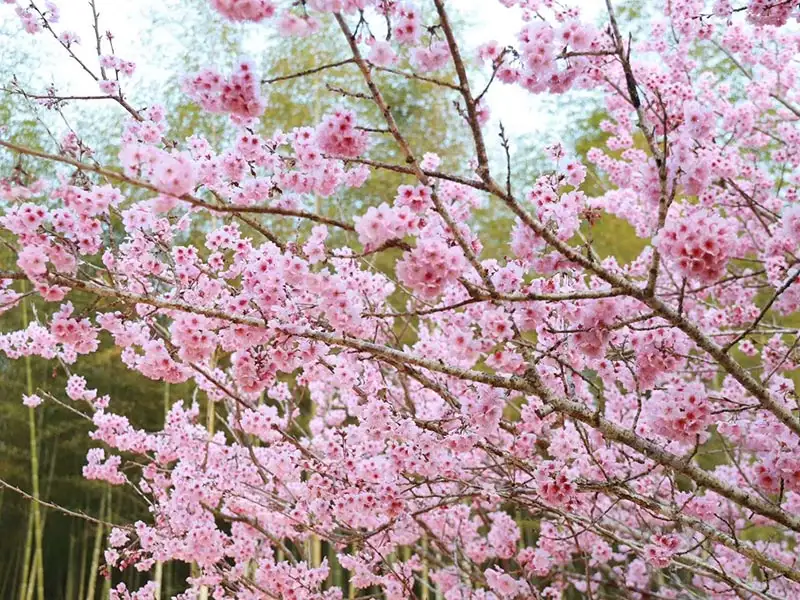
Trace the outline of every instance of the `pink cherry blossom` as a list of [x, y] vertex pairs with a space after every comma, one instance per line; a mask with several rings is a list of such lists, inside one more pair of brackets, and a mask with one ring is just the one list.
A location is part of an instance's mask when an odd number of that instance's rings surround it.
[[[425, 594], [449, 600], [497, 600], [580, 597], [799, 598], [800, 423], [796, 390], [800, 301], [800, 88], [796, 2], [674, 0], [633, 15], [607, 2], [598, 15], [550, 0], [502, 0], [494, 5], [502, 26], [495, 41], [463, 30], [466, 4], [439, 0], [314, 0], [278, 3], [261, 0], [210, 0], [212, 9], [256, 38], [302, 36], [315, 52], [322, 35], [338, 39], [343, 56], [309, 66], [294, 57], [275, 74], [271, 54], [216, 67], [209, 56], [182, 84], [215, 135], [175, 136], [174, 113], [153, 86], [119, 87], [132, 74], [146, 81], [150, 66], [110, 33], [101, 36], [97, 59], [84, 59], [77, 35], [60, 29], [58, 6], [37, 0], [29, 4], [6, 1], [22, 29], [74, 61], [125, 120], [97, 131], [61, 127], [29, 149], [0, 130], [0, 150], [10, 153], [0, 180], [4, 264], [0, 270], [0, 353], [9, 361], [35, 357], [67, 383], [47, 392], [46, 400], [85, 417], [90, 442], [83, 477], [136, 495], [149, 510], [134, 524], [117, 515], [102, 555], [115, 600], [150, 600], [164, 593], [149, 570], [172, 561], [194, 565], [175, 598], [338, 600], [349, 594], [403, 600]], [[152, 393], [127, 408], [86, 369], [84, 356], [101, 352], [133, 378], [178, 386], [161, 425], [139, 418]], [[326, 107], [297, 124], [266, 102], [267, 93], [308, 77], [320, 95], [289, 99]], [[509, 93], [550, 103], [562, 117], [543, 135], [525, 139], [525, 114]], [[51, 89], [23, 91], [45, 109], [65, 102]], [[12, 125], [32, 117], [12, 93]], [[96, 133], [119, 152], [111, 157], [97, 149]], [[23, 406], [40, 406], [42, 393], [22, 395]], [[415, 128], [422, 110], [434, 132]]]
[[269, 0], [212, 0], [211, 3], [214, 8], [227, 18], [236, 21], [251, 21], [258, 22], [274, 16], [276, 9], [274, 3]]
[[42, 404], [44, 400], [40, 396], [35, 394], [29, 395], [23, 395], [23, 404], [30, 408], [35, 408]]

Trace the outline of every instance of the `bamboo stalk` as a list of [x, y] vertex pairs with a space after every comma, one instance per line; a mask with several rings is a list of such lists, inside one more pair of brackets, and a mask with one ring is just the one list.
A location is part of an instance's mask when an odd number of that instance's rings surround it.
[[[107, 489], [106, 515], [105, 519], [110, 522], [114, 521], [112, 513], [113, 502], [112, 501], [112, 489], [109, 485]], [[104, 579], [103, 591], [101, 596], [103, 599], [110, 598], [111, 584], [111, 574], [107, 573]]]
[[[206, 413], [206, 427], [210, 437], [213, 437], [215, 432], [215, 412], [214, 403], [210, 396], [207, 394]], [[199, 596], [200, 600], [208, 600], [208, 588], [204, 584], [200, 589], [200, 594]], [[216, 364], [216, 353], [211, 360], [210, 367], [213, 372]]]
[[163, 562], [158, 561], [155, 566], [155, 576], [154, 574], [155, 587], [154, 596], [155, 600], [160, 600], [161, 596], [163, 577]]
[[27, 585], [30, 574], [30, 563], [32, 554], [33, 534], [33, 507], [29, 506], [28, 522], [25, 546], [23, 551], [22, 564], [22, 574], [19, 587], [19, 600], [26, 600], [27, 596]]
[[101, 598], [105, 599], [110, 597], [111, 587], [112, 582], [110, 572], [104, 579], [103, 589], [102, 593]]
[[343, 570], [338, 560], [335, 547], [333, 543], [328, 543], [328, 554], [331, 571], [331, 579], [333, 587], [343, 587]]
[[426, 536], [423, 536], [422, 541], [422, 547], [423, 553], [422, 560], [421, 587], [420, 600], [428, 600], [429, 596], [429, 585], [428, 576], [429, 572], [427, 558], [428, 542]]
[[3, 567], [3, 571], [0, 575], [0, 598], [4, 598], [11, 597], [11, 595], [6, 593], [7, 592], [7, 588], [15, 582], [16, 575], [19, 570], [20, 566], [19, 556], [20, 552], [17, 552], [14, 556], [14, 560], [8, 560]]
[[30, 576], [27, 583], [27, 587], [25, 591], [25, 596], [26, 600], [32, 600], [37, 579], [36, 572], [37, 574], [37, 556], [34, 551], [32, 567], [31, 571], [29, 573]]
[[[348, 596], [349, 600], [354, 600], [355, 596], [355, 588], [352, 582], [352, 577], [348, 577], [347, 579], [348, 587]], [[355, 547], [351, 545], [351, 552], [354, 553]]]
[[[102, 545], [103, 539], [103, 530], [104, 528], [102, 524], [97, 523], [89, 575], [89, 580], [86, 591], [86, 600], [94, 600]], [[103, 519], [106, 512], [106, 496], [104, 495], [101, 500], [101, 504], [99, 513]]]
[[[162, 562], [158, 561], [155, 567], [155, 571], [154, 580], [156, 585], [154, 594], [155, 600], [160, 600], [161, 598], [164, 574], [163, 571], [164, 566]], [[164, 385], [163, 404], [165, 424], [170, 407], [170, 383], [165, 381]]]
[[174, 577], [174, 565], [171, 563], [165, 563], [163, 566], [162, 595], [162, 598], [170, 598], [170, 592], [172, 589], [172, 584]]
[[[28, 581], [26, 593], [26, 600], [32, 600], [35, 588], [39, 592], [39, 588], [44, 586], [43, 563], [43, 552], [34, 553], [33, 560], [33, 570], [29, 571], [30, 578]], [[48, 471], [48, 476], [46, 484], [45, 497], [49, 496], [54, 472], [57, 445], [54, 441], [54, 453]], [[47, 513], [46, 508], [37, 505], [40, 512], [40, 528], [43, 533], [47, 519]], [[40, 412], [39, 427], [42, 428], [42, 420]], [[34, 532], [35, 530], [35, 519], [34, 521]]]
[[[209, 394], [207, 394], [206, 412], [207, 428], [209, 435], [213, 437], [215, 430], [215, 412], [214, 403]], [[212, 373], [216, 366], [216, 351], [210, 360], [210, 369]]]
[[311, 540], [312, 546], [312, 566], [316, 568], [320, 566], [322, 562], [322, 546], [320, 538], [318, 536], [314, 535]]
[[[37, 580], [36, 589], [38, 600], [44, 600], [44, 573], [42, 551], [42, 544], [43, 540], [40, 507], [38, 501], [40, 499], [39, 480], [38, 444], [36, 422], [36, 412], [33, 407], [29, 407], [30, 460], [31, 464], [32, 494], [34, 500], [31, 506], [33, 513], [34, 561], [34, 573], [28, 573]], [[24, 360], [26, 375], [26, 393], [31, 396], [34, 392], [30, 355], [25, 355]], [[28, 328], [28, 301], [26, 297], [22, 303], [22, 312], [23, 330]], [[27, 291], [27, 282], [23, 286], [23, 292]]]
[[78, 599], [83, 600], [85, 596], [86, 572], [89, 531], [89, 523], [84, 520], [84, 526], [81, 547], [80, 572], [79, 581]]
[[71, 526], [69, 547], [67, 561], [67, 578], [65, 586], [65, 600], [74, 600], [75, 582], [75, 545], [74, 522]]
[[[44, 497], [46, 498], [50, 496], [57, 458], [58, 442], [56, 438], [53, 443], [53, 449], [48, 470], [47, 478], [45, 482], [45, 486]], [[43, 561], [43, 551], [33, 559], [37, 562], [37, 581], [41, 581], [44, 586], [43, 565], [41, 561]], [[48, 515], [47, 507], [41, 506], [40, 505], [41, 532], [45, 532]], [[43, 430], [43, 414], [39, 412], [39, 428]], [[32, 588], [27, 597], [32, 599]]]

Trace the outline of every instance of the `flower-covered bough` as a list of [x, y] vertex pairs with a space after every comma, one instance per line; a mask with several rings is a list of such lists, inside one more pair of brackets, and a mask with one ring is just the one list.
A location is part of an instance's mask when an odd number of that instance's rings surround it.
[[[198, 565], [184, 598], [342, 598], [343, 590], [329, 581], [330, 564], [295, 551], [312, 537], [331, 545], [351, 587], [375, 590], [393, 600], [437, 593], [444, 598], [560, 598], [571, 590], [587, 598], [800, 598], [800, 418], [794, 380], [800, 355], [794, 317], [800, 308], [800, 109], [798, 3], [793, 0], [665, 0], [644, 39], [631, 38], [608, 0], [600, 28], [583, 21], [579, 11], [552, 0], [500, 0], [497, 9], [521, 16], [515, 45], [462, 46], [453, 25], [454, 0], [211, 0], [227, 19], [310, 37], [329, 25], [339, 29], [350, 55], [295, 76], [323, 78], [327, 68], [349, 65], [363, 76], [363, 98], [377, 106], [382, 122], [367, 122], [345, 107], [308, 126], [261, 137], [252, 126], [265, 111], [259, 65], [245, 60], [223, 73], [210, 68], [185, 78], [184, 91], [206, 111], [229, 114], [239, 134], [217, 149], [199, 135], [171, 144], [163, 138], [169, 116], [159, 107], [134, 108], [120, 84], [136, 65], [113, 54], [84, 58], [76, 34], [58, 30], [57, 8], [19, 0], [15, 10], [30, 34], [51, 35], [131, 118], [120, 137], [119, 164], [99, 165], [73, 132], [57, 148], [38, 150], [0, 139], [3, 150], [53, 163], [60, 173], [81, 171], [82, 179], [2, 180], [2, 235], [15, 254], [3, 270], [2, 307], [8, 311], [21, 301], [23, 279], [54, 309], [25, 329], [0, 336], [0, 348], [10, 359], [32, 354], [80, 368], [80, 356], [111, 342], [121, 349], [121, 362], [152, 380], [192, 383], [212, 400], [221, 421], [213, 432], [200, 422], [198, 405], [174, 404], [161, 431], [139, 431], [78, 374], [71, 375], [63, 400], [90, 416], [97, 447], [88, 453], [85, 477], [133, 487], [149, 502], [152, 520], [113, 530], [105, 557], [109, 568], [148, 570], [156, 561], [180, 560]], [[484, 94], [490, 86], [516, 86], [538, 95], [590, 89], [605, 99], [604, 142], [590, 149], [584, 165], [561, 147], [550, 148], [551, 172], [522, 182], [490, 155], [485, 139], [490, 117]], [[470, 132], [473, 156], [456, 170], [444, 171], [436, 148], [412, 148], [374, 78], [375, 72], [424, 81], [453, 102], [452, 124]], [[353, 193], [380, 169], [402, 174], [408, 181], [351, 223], [325, 216], [315, 206], [345, 189]], [[629, 263], [599, 256], [584, 232], [606, 213], [629, 222], [645, 248]], [[502, 260], [486, 259], [475, 210], [483, 206], [514, 218]], [[399, 159], [390, 162], [370, 154], [373, 131], [392, 137]], [[273, 232], [264, 217], [314, 223], [288, 240]], [[223, 218], [198, 246], [187, 243], [187, 233], [209, 213]], [[77, 317], [69, 300], [74, 294], [97, 298], [90, 317]], [[153, 598], [153, 583], [138, 591], [115, 588], [115, 598]], [[391, 268], [378, 269], [370, 259], [385, 251], [401, 255]], [[604, 191], [589, 197], [584, 183], [590, 167]], [[712, 51], [727, 68], [712, 70], [701, 57]], [[358, 245], [332, 242], [342, 231], [358, 237]], [[52, 106], [67, 100], [51, 91], [39, 100]], [[698, 459], [709, 453], [723, 456], [710, 467]], [[300, 410], [300, 397], [311, 398], [311, 415]], [[515, 115], [500, 115], [512, 132]], [[537, 523], [523, 536], [522, 522]]]

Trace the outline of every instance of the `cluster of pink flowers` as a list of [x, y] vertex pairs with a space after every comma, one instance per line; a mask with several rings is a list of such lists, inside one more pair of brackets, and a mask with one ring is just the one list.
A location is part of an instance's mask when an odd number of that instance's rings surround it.
[[74, 32], [70, 31], [65, 31], [60, 33], [58, 37], [59, 41], [66, 47], [69, 48], [70, 46], [80, 44], [80, 38], [78, 34]]
[[426, 213], [433, 205], [430, 187], [422, 185], [415, 186], [407, 185], [400, 185], [392, 207], [384, 203], [377, 207], [369, 207], [365, 214], [357, 219], [355, 230], [359, 235], [359, 242], [369, 250], [376, 248], [389, 241], [402, 238], [408, 235], [417, 235], [427, 223]]
[[[562, 93], [571, 87], [582, 70], [590, 66], [589, 60], [578, 55], [582, 52], [595, 48], [594, 44], [599, 33], [590, 25], [570, 20], [557, 29], [547, 22], [533, 21], [519, 33], [520, 49], [521, 71], [508, 71], [501, 77], [510, 83], [516, 81], [526, 89], [534, 93], [548, 91], [554, 93]], [[571, 60], [566, 69], [559, 69], [557, 52], [567, 50], [577, 54]]]
[[398, 59], [397, 55], [390, 43], [382, 40], [374, 39], [370, 41], [370, 51], [367, 58], [372, 64], [382, 67], [389, 67], [395, 64]]
[[156, 581], [150, 581], [142, 587], [132, 592], [128, 590], [126, 583], [118, 583], [109, 593], [110, 600], [154, 600], [159, 592]]
[[370, 207], [363, 216], [358, 218], [355, 228], [358, 234], [360, 243], [368, 250], [376, 248], [391, 240], [402, 238], [411, 230], [411, 223], [413, 216], [408, 211], [396, 210], [384, 203], [377, 207]]
[[[84, 255], [92, 254], [100, 250], [102, 229], [98, 217], [108, 212], [109, 207], [121, 201], [121, 195], [111, 186], [98, 187], [88, 192], [72, 186], [62, 186], [52, 192], [52, 196], [63, 201], [65, 207], [50, 211], [26, 202], [10, 210], [0, 221], [3, 226], [16, 233], [27, 245], [18, 255], [17, 265], [33, 280], [43, 285], [42, 277], [47, 271], [49, 264], [60, 273], [73, 273], [76, 264], [75, 251]], [[51, 227], [61, 238], [53, 242], [42, 234], [46, 227]], [[56, 286], [43, 286], [52, 293], [51, 302], [62, 298]]]
[[701, 283], [713, 283], [724, 274], [728, 261], [736, 248], [736, 238], [734, 226], [721, 216], [705, 210], [689, 211], [683, 216], [670, 217], [655, 241], [660, 252], [673, 263], [682, 276]]
[[490, 515], [492, 521], [492, 525], [486, 539], [492, 546], [497, 557], [503, 559], [511, 559], [517, 552], [517, 545], [521, 537], [521, 533], [518, 525], [509, 515], [504, 512], [496, 512]]
[[423, 73], [437, 70], [446, 66], [450, 60], [450, 49], [445, 41], [432, 43], [429, 47], [418, 47], [414, 48], [411, 54], [411, 60], [412, 64], [418, 71]]
[[275, 407], [262, 405], [256, 411], [248, 409], [244, 412], [238, 425], [244, 432], [258, 437], [263, 441], [269, 443], [281, 439], [281, 435], [280, 430], [285, 427], [284, 419], [279, 418], [277, 409]]
[[69, 398], [75, 401], [83, 400], [88, 401], [94, 400], [97, 394], [96, 390], [87, 390], [87, 382], [84, 377], [77, 375], [73, 375], [69, 377], [66, 388], [66, 392]]
[[398, 9], [394, 15], [395, 20], [392, 27], [392, 34], [395, 40], [403, 44], [416, 44], [421, 36], [423, 29], [419, 12], [417, 8], [410, 4], [406, 4]]
[[652, 388], [662, 376], [673, 373], [684, 365], [691, 345], [684, 336], [672, 329], [657, 328], [638, 332], [633, 337], [631, 344], [636, 354], [636, 362], [638, 382], [642, 389]]
[[47, 265], [48, 259], [46, 254], [42, 248], [33, 246], [24, 249], [18, 254], [17, 265], [25, 272], [29, 279], [34, 280], [38, 279], [47, 272]]
[[430, 188], [424, 185], [413, 186], [409, 185], [401, 185], [398, 189], [394, 202], [395, 207], [406, 207], [415, 213], [421, 213], [432, 207], [432, 197]]
[[582, 354], [592, 358], [601, 358], [605, 353], [612, 334], [611, 328], [617, 318], [620, 309], [618, 301], [611, 299], [580, 304], [582, 305], [576, 306], [574, 320], [579, 330], [571, 337], [571, 341]]
[[495, 568], [493, 569], [488, 569], [484, 572], [489, 588], [496, 592], [499, 597], [505, 599], [512, 599], [526, 593], [529, 589], [525, 582], [517, 579], [499, 569]]
[[680, 538], [675, 535], [655, 535], [652, 540], [645, 548], [645, 554], [648, 561], [657, 568], [664, 568], [668, 566], [672, 560], [672, 558], [678, 551], [680, 547]]
[[86, 354], [96, 351], [99, 346], [96, 329], [92, 325], [88, 318], [78, 319], [70, 318], [75, 309], [70, 302], [65, 302], [53, 316], [51, 320], [50, 329], [55, 341], [70, 347], [79, 354]]
[[0, 279], [0, 314], [1, 314], [15, 307], [20, 299], [22, 295], [11, 288], [13, 281], [9, 279]]
[[[42, 23], [40, 18], [34, 11], [29, 8], [26, 8], [20, 5], [17, 5], [15, 11], [25, 31], [31, 34], [34, 34], [42, 31]], [[4, 0], [8, 3], [16, 3], [16, 0]]]
[[235, 71], [227, 78], [212, 69], [206, 69], [195, 75], [186, 79], [184, 83], [184, 90], [191, 98], [195, 100], [206, 110], [210, 112], [225, 112], [241, 118], [248, 119], [260, 116], [266, 108], [260, 92], [260, 82], [254, 72], [253, 65], [249, 60], [241, 60], [238, 64]]
[[[561, 240], [569, 240], [579, 229], [582, 216], [588, 207], [587, 199], [581, 190], [559, 194], [557, 180], [551, 176], [543, 176], [538, 179], [532, 189], [526, 193], [526, 198], [535, 209], [535, 214], [539, 220], [553, 227]], [[534, 263], [540, 255], [540, 251], [545, 245], [543, 238], [531, 230], [518, 218], [511, 235], [511, 247], [516, 256], [528, 263]], [[586, 173], [585, 167], [578, 162], [570, 162], [566, 168], [565, 180], [571, 185], [577, 188], [582, 182]]]
[[[58, 177], [30, 182], [18, 171], [0, 181], [2, 239], [10, 258], [0, 272], [0, 313], [10, 315], [23, 300], [37, 307], [25, 329], [0, 332], [0, 351], [11, 360], [34, 356], [66, 366], [65, 406], [87, 413], [93, 427], [84, 476], [132, 488], [150, 503], [153, 517], [111, 533], [105, 568], [148, 570], [159, 560], [197, 564], [181, 598], [339, 600], [345, 592], [331, 582], [329, 563], [297, 552], [315, 537], [329, 545], [352, 590], [378, 589], [388, 600], [405, 600], [422, 584], [447, 600], [600, 597], [614, 589], [633, 597], [800, 598], [795, 550], [800, 539], [800, 432], [795, 381], [800, 362], [792, 319], [800, 309], [800, 147], [797, 63], [800, 34], [784, 25], [797, 13], [796, 3], [670, 1], [637, 41], [622, 12], [595, 29], [574, 8], [547, 0], [500, 0], [519, 20], [517, 40], [460, 47], [454, 1], [312, 0], [281, 5], [263, 0], [212, 0], [213, 8], [234, 22], [267, 20], [281, 35], [310, 36], [339, 18], [361, 78], [379, 111], [345, 95], [343, 106], [305, 125], [266, 134], [254, 119], [265, 111], [256, 64], [243, 60], [229, 77], [209, 68], [186, 80], [186, 91], [207, 112], [233, 115], [218, 146], [199, 134], [172, 142], [165, 108], [121, 97], [115, 76], [101, 83], [131, 117], [120, 134], [120, 174], [88, 164], [100, 158], [72, 131], [60, 138]], [[511, 83], [535, 94], [587, 90], [602, 99], [604, 116], [587, 150], [556, 142], [544, 148], [546, 171], [531, 176], [517, 168], [515, 115], [496, 104], [512, 158], [494, 155], [489, 89]], [[150, 380], [190, 386], [198, 402], [176, 401], [156, 432], [139, 428], [81, 374], [80, 357], [114, 345], [123, 366]], [[446, 105], [448, 139], [470, 141], [452, 152], [406, 136], [400, 111], [375, 90], [395, 80], [426, 79], [423, 101]], [[31, 33], [57, 24], [58, 11], [50, 4], [39, 14], [35, 3], [16, 10]], [[357, 191], [376, 170], [398, 179], [365, 195]], [[148, 600], [158, 592], [152, 584], [134, 592], [120, 584], [111, 597]], [[122, 76], [135, 68], [112, 52], [99, 65]], [[73, 306], [72, 291], [103, 299], [85, 314]], [[31, 409], [58, 397], [41, 392], [21, 397]], [[752, 542], [751, 527], [764, 526], [775, 535]], [[64, 47], [78, 42], [72, 33], [52, 30]], [[476, 55], [481, 72], [453, 67]], [[448, 68], [447, 84], [423, 74]], [[371, 144], [371, 133], [388, 129], [385, 143]]]
[[192, 192], [196, 183], [196, 179], [194, 163], [186, 153], [159, 153], [153, 166], [153, 178], [160, 190], [167, 194], [178, 197]]
[[83, 475], [86, 479], [105, 481], [112, 485], [122, 485], [127, 481], [125, 476], [120, 470], [122, 460], [120, 455], [113, 455], [106, 458], [105, 451], [101, 448], [93, 448], [88, 451], [87, 456], [87, 463], [83, 468]]
[[270, 0], [211, 0], [212, 7], [229, 19], [235, 21], [248, 21], [259, 22], [274, 16], [276, 11], [275, 4]]
[[108, 69], [112, 69], [125, 76], [132, 76], [136, 68], [136, 64], [132, 61], [126, 60], [114, 55], [102, 55], [99, 59], [101, 67]]
[[534, 474], [538, 493], [545, 502], [557, 507], [568, 507], [576, 500], [578, 491], [574, 482], [570, 477], [569, 473], [565, 470], [564, 465], [554, 461], [546, 461], [536, 469]]
[[464, 270], [465, 260], [462, 250], [456, 246], [450, 246], [445, 241], [437, 239], [420, 240], [415, 248], [409, 252], [405, 253], [402, 259], [397, 265], [396, 270], [399, 280], [422, 297], [429, 300], [434, 299], [443, 293], [448, 286], [455, 282]]
[[644, 411], [648, 417], [650, 426], [653, 432], [668, 439], [683, 443], [705, 442], [709, 435], [707, 429], [712, 421], [711, 408], [708, 399], [708, 392], [702, 384], [695, 382], [674, 384], [668, 391], [655, 390], [647, 401]]
[[325, 117], [316, 130], [316, 141], [320, 149], [326, 154], [337, 157], [348, 158], [356, 158], [367, 150], [369, 139], [366, 131], [356, 129], [355, 114], [349, 110], [339, 109]]
[[372, 3], [372, 0], [309, 0], [309, 5], [315, 10], [326, 12], [340, 12], [351, 13], [358, 10], [363, 10]]
[[43, 403], [43, 399], [39, 395], [35, 394], [29, 395], [23, 395], [23, 405], [24, 405], [30, 408], [35, 408], [39, 406]]
[[762, 25], [783, 26], [794, 12], [795, 16], [800, 16], [797, 10], [795, 3], [782, 0], [750, 0], [748, 6], [748, 18], [755, 23]]

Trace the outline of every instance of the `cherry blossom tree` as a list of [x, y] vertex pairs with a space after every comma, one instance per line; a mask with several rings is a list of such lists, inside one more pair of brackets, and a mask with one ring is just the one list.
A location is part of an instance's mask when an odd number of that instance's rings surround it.
[[[346, 91], [342, 107], [303, 127], [261, 135], [253, 126], [269, 109], [261, 92], [270, 75], [253, 59], [184, 75], [184, 93], [205, 110], [231, 120], [239, 133], [220, 148], [198, 135], [174, 142], [165, 135], [170, 117], [159, 105], [138, 106], [125, 84], [136, 63], [116, 53], [98, 28], [91, 44], [60, 28], [55, 4], [8, 0], [26, 31], [59, 44], [128, 116], [116, 164], [99, 164], [74, 131], [55, 147], [35, 149], [0, 139], [4, 151], [51, 164], [54, 176], [30, 181], [17, 172], [1, 182], [3, 241], [15, 254], [2, 273], [1, 310], [10, 311], [34, 294], [43, 307], [27, 328], [0, 336], [0, 349], [10, 358], [42, 356], [72, 373], [63, 395], [26, 394], [24, 404], [61, 403], [90, 419], [95, 446], [87, 456], [83, 476], [130, 488], [148, 503], [151, 519], [114, 528], [105, 555], [107, 573], [173, 560], [198, 565], [181, 598], [342, 598], [344, 590], [330, 581], [331, 563], [299, 552], [310, 538], [329, 544], [352, 589], [393, 599], [428, 597], [431, 587], [446, 600], [534, 598], [792, 598], [800, 596], [796, 546], [800, 525], [800, 408], [795, 390], [800, 302], [800, 109], [798, 3], [793, 0], [666, 0], [643, 39], [633, 39], [609, 0], [601, 27], [587, 22], [578, 10], [551, 0], [500, 0], [517, 41], [466, 46], [453, 24], [458, 2], [367, 0], [211, 0], [211, 5], [229, 20], [294, 36], [339, 35], [348, 53], [339, 60], [291, 76], [324, 78], [326, 69], [348, 65], [363, 77], [363, 89]], [[515, 178], [508, 152], [516, 116], [506, 113], [498, 157], [486, 139], [494, 135], [486, 93], [492, 86], [518, 86], [530, 93], [569, 96], [571, 90], [591, 90], [605, 102], [604, 141], [589, 151], [584, 165], [562, 143], [548, 148], [549, 169], [533, 180]], [[453, 103], [451, 126], [470, 132], [473, 157], [455, 169], [444, 169], [435, 147], [411, 147], [381, 89], [375, 74], [425, 81]], [[174, 403], [161, 431], [140, 430], [80, 374], [81, 357], [114, 344], [124, 366], [158, 382], [193, 382], [198, 396]], [[319, 207], [357, 189], [380, 170], [403, 174], [407, 181], [352, 221], [328, 217]], [[593, 225], [610, 214], [629, 223], [645, 249], [630, 263], [598, 255], [592, 244]], [[483, 206], [516, 219], [503, 239], [504, 259], [483, 258], [485, 231], [474, 212]], [[154, 598], [152, 582], [137, 591], [116, 585], [113, 598]], [[388, 158], [373, 151], [376, 135], [391, 138], [397, 151]], [[270, 230], [275, 220], [298, 224], [289, 240]], [[91, 314], [76, 314], [71, 298], [94, 298]], [[199, 394], [209, 398], [212, 418], [200, 419]], [[380, 123], [359, 114], [364, 102], [379, 110]], [[589, 172], [603, 192], [586, 195]], [[204, 243], [193, 246], [187, 234], [199, 231]]]

